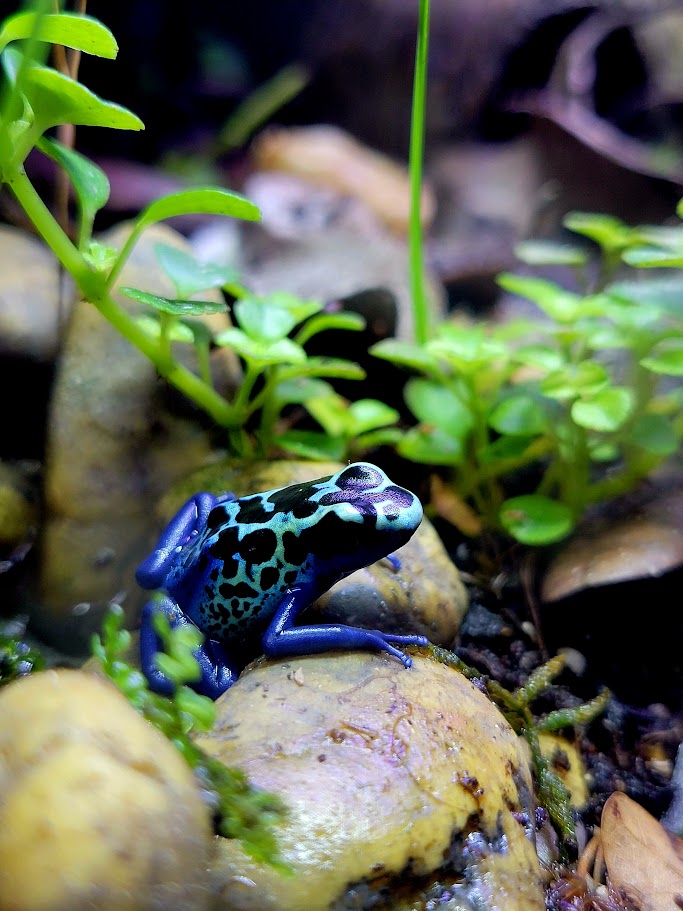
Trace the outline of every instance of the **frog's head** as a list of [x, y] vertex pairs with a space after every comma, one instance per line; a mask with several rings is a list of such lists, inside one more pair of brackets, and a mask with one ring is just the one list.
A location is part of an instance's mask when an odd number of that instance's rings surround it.
[[309, 541], [299, 540], [298, 544], [306, 546], [319, 563], [327, 564], [345, 573], [369, 564], [391, 553], [409, 540], [422, 520], [423, 512], [419, 499], [408, 490], [394, 484], [383, 471], [373, 464], [360, 462], [350, 465], [328, 478], [313, 483], [309, 500], [317, 506], [316, 522], [302, 533]]

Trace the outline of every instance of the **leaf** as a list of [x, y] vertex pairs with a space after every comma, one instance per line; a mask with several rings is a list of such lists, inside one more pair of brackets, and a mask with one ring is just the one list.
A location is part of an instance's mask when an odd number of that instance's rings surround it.
[[321, 461], [331, 460], [336, 461], [342, 460], [346, 453], [345, 441], [340, 438], [334, 438], [324, 433], [316, 431], [290, 430], [276, 436], [277, 444], [285, 450], [303, 458]]
[[473, 419], [468, 409], [456, 393], [448, 387], [438, 382], [421, 378], [411, 378], [406, 384], [404, 391], [405, 400], [413, 414], [421, 423], [437, 427], [444, 433], [454, 439], [462, 440], [468, 435], [472, 427]]
[[[103, 100], [81, 84], [56, 70], [30, 62], [25, 69], [21, 88], [34, 112], [36, 129], [41, 134], [52, 127], [65, 123], [78, 125], [97, 126], [119, 129], [139, 130], [144, 128], [142, 121], [129, 110], [117, 104]], [[7, 61], [10, 71], [19, 72], [22, 56], [15, 48], [8, 48], [3, 54], [3, 62]]]
[[141, 214], [135, 223], [138, 230], [165, 219], [177, 216], [192, 214], [210, 214], [227, 216], [249, 221], [260, 221], [260, 211], [254, 203], [239, 194], [218, 187], [198, 187], [167, 195], [151, 203]]
[[264, 365], [297, 365], [303, 365], [306, 361], [306, 354], [303, 348], [288, 338], [283, 338], [277, 341], [262, 341], [252, 338], [240, 329], [233, 327], [216, 334], [215, 343], [220, 346], [229, 347], [245, 359]]
[[274, 395], [278, 402], [284, 404], [303, 404], [310, 399], [332, 394], [335, 390], [325, 381], [305, 376], [297, 376], [278, 383], [275, 388]]
[[432, 375], [438, 375], [440, 372], [438, 358], [424, 347], [413, 343], [392, 339], [385, 339], [370, 347], [370, 353], [379, 358], [390, 361], [398, 366], [409, 368]]
[[515, 248], [515, 255], [526, 264], [534, 266], [553, 265], [580, 266], [585, 264], [589, 258], [588, 253], [580, 247], [547, 240], [529, 240], [519, 243]]
[[289, 312], [276, 306], [271, 306], [267, 301], [256, 298], [246, 298], [237, 302], [233, 308], [236, 321], [242, 330], [252, 339], [263, 342], [276, 341], [287, 337], [296, 324], [296, 318]]
[[272, 306], [277, 307], [290, 313], [295, 319], [295, 324], [302, 322], [315, 314], [320, 312], [324, 307], [324, 303], [316, 299], [303, 299], [295, 295], [288, 292], [274, 292], [269, 294], [260, 296], [260, 299]]
[[605, 386], [609, 381], [609, 375], [605, 367], [595, 361], [585, 360], [578, 364], [568, 364], [562, 370], [556, 371], [546, 377], [540, 384], [540, 391], [549, 397], [561, 400], [594, 393]]
[[310, 400], [304, 404], [308, 411], [322, 427], [329, 436], [343, 438], [348, 435], [350, 423], [349, 419], [348, 402], [340, 395], [333, 391], [330, 393]]
[[546, 415], [540, 403], [530, 395], [512, 395], [496, 405], [490, 414], [488, 420], [489, 425], [500, 434], [507, 434], [517, 436], [533, 436], [544, 432], [546, 425]]
[[323, 331], [336, 330], [362, 331], [366, 325], [365, 319], [359, 314], [349, 311], [341, 312], [320, 314], [309, 319], [297, 334], [297, 341], [302, 345], [315, 335]]
[[601, 819], [601, 843], [610, 884], [640, 906], [650, 911], [671, 911], [679, 906], [678, 898], [683, 894], [683, 840], [667, 830], [651, 814], [625, 793], [616, 791], [609, 796], [603, 808]]
[[169, 245], [160, 243], [155, 245], [155, 252], [160, 265], [175, 287], [178, 298], [189, 298], [199, 292], [222, 287], [227, 284], [236, 282], [240, 276], [232, 266], [200, 263], [189, 253]]
[[358, 400], [350, 404], [349, 409], [351, 419], [350, 430], [354, 436], [396, 423], [401, 418], [397, 410], [376, 399], [367, 398]]
[[639, 268], [657, 268], [672, 267], [679, 268], [683, 266], [683, 252], [673, 251], [655, 247], [647, 246], [633, 248], [625, 251], [622, 255], [623, 260], [629, 265]]
[[321, 357], [307, 357], [305, 362], [295, 368], [289, 368], [284, 373], [283, 379], [295, 376], [310, 377], [322, 377], [353, 380], [363, 380], [367, 374], [358, 364], [341, 358]]
[[527, 436], [506, 436], [500, 437], [489, 444], [481, 448], [478, 453], [478, 458], [482, 464], [491, 464], [497, 462], [503, 462], [509, 460], [515, 460], [524, 455], [535, 438]]
[[[168, 337], [173, 341], [192, 344], [195, 340], [194, 334], [191, 328], [184, 323], [178, 320], [173, 322], [168, 331]], [[161, 326], [159, 320], [151, 316], [143, 315], [136, 319], [137, 324], [149, 335], [155, 339], [159, 339], [161, 335]]]
[[437, 465], [456, 466], [462, 463], [464, 456], [464, 450], [463, 441], [450, 436], [438, 427], [415, 427], [406, 432], [396, 447], [399, 454], [418, 463]]
[[632, 242], [633, 230], [618, 219], [608, 215], [595, 213], [571, 212], [563, 220], [563, 225], [568, 229], [589, 238], [597, 243], [600, 247], [609, 252], [622, 250]]
[[512, 356], [514, 361], [526, 366], [532, 367], [546, 371], [557, 371], [564, 365], [565, 359], [561, 352], [554, 348], [540, 344], [522, 346], [514, 351]]
[[683, 376], [683, 339], [665, 339], [654, 346], [649, 355], [640, 361], [641, 366], [657, 374], [672, 376]]
[[610, 387], [598, 391], [595, 395], [581, 398], [572, 404], [571, 415], [574, 422], [580, 426], [600, 432], [613, 432], [619, 429], [629, 417], [632, 412], [634, 404], [634, 395], [632, 391], [624, 387]]
[[472, 374], [483, 364], [491, 364], [495, 359], [508, 355], [508, 348], [501, 339], [488, 336], [482, 326], [462, 326], [444, 322], [439, 328], [439, 333], [437, 337], [427, 343], [427, 349], [431, 352], [444, 357], [463, 373]]
[[663, 415], [655, 414], [643, 414], [635, 423], [629, 433], [629, 440], [649, 452], [659, 456], [667, 456], [677, 451], [679, 442], [678, 437], [671, 423]]
[[91, 55], [110, 59], [114, 59], [118, 52], [118, 45], [111, 31], [99, 21], [89, 16], [68, 13], [40, 14], [33, 12], [21, 12], [5, 19], [0, 30], [0, 53], [12, 41], [26, 39], [34, 36], [37, 40], [75, 49]]
[[74, 187], [83, 218], [91, 225], [97, 212], [106, 204], [109, 198], [110, 188], [109, 181], [104, 171], [88, 158], [53, 139], [43, 136], [37, 143], [37, 147], [65, 170]]
[[557, 542], [569, 534], [573, 526], [572, 514], [568, 507], [561, 503], [539, 494], [532, 494], [512, 498], [505, 501], [500, 508], [500, 521], [505, 530], [514, 538], [524, 544], [537, 546]]
[[119, 291], [125, 296], [152, 307], [156, 310], [178, 316], [189, 315], [197, 316], [204, 314], [210, 314], [227, 311], [227, 307], [224, 303], [212, 301], [194, 301], [171, 299], [152, 294], [141, 290], [122, 286]]
[[624, 310], [634, 325], [637, 318], [639, 326], [656, 321], [663, 313], [667, 313], [680, 321], [681, 317], [680, 303], [683, 296], [683, 277], [677, 273], [665, 276], [654, 276], [638, 281], [622, 281], [611, 284], [607, 289], [611, 304], [605, 313], [616, 320], [619, 315], [618, 304]]
[[550, 317], [559, 322], [570, 322], [577, 318], [582, 300], [578, 295], [574, 294], [547, 280], [529, 276], [519, 276], [507, 273], [503, 273], [497, 277], [497, 282], [503, 289], [533, 301]]

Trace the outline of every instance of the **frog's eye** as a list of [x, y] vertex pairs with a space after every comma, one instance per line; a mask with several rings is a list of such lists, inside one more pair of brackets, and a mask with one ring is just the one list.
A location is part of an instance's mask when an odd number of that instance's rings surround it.
[[336, 480], [336, 484], [340, 489], [351, 491], [365, 490], [380, 486], [386, 478], [379, 469], [367, 463], [354, 463], [339, 473]]

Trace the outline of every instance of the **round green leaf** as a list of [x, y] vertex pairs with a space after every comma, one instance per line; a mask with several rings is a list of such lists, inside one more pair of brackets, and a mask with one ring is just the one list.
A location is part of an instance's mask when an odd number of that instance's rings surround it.
[[579, 247], [564, 243], [545, 240], [528, 240], [518, 244], [515, 248], [515, 255], [526, 264], [537, 266], [550, 265], [582, 266], [587, 262], [589, 257], [586, 251]]
[[366, 325], [365, 319], [359, 314], [348, 311], [333, 313], [326, 313], [315, 316], [307, 320], [305, 324], [297, 334], [297, 341], [303, 345], [315, 335], [328, 330], [337, 330], [362, 331]]
[[555, 348], [540, 344], [522, 346], [513, 352], [513, 360], [522, 365], [546, 371], [556, 371], [560, 369], [565, 362], [564, 356]]
[[452, 437], [439, 428], [415, 427], [406, 432], [397, 444], [397, 450], [400, 455], [419, 463], [438, 465], [456, 466], [461, 464], [464, 457], [463, 440]]
[[499, 515], [502, 526], [512, 537], [524, 544], [536, 546], [554, 543], [564, 538], [571, 532], [573, 525], [572, 514], [568, 507], [561, 503], [539, 494], [532, 494], [508, 499], [502, 504]]
[[[194, 334], [191, 328], [180, 321], [174, 321], [169, 328], [168, 337], [173, 341], [193, 344], [195, 340]], [[151, 316], [142, 315], [136, 319], [137, 324], [150, 336], [157, 339], [161, 337], [161, 328], [159, 320]]]
[[289, 368], [283, 372], [283, 380], [293, 376], [322, 377], [355, 380], [363, 380], [366, 375], [365, 371], [356, 363], [340, 358], [318, 357], [309, 357], [297, 367]]
[[662, 415], [656, 414], [643, 414], [634, 424], [629, 434], [629, 440], [649, 452], [658, 456], [665, 456], [670, 455], [677, 451], [679, 444], [679, 440], [672, 423]]
[[237, 272], [232, 266], [202, 263], [198, 262], [190, 253], [169, 245], [160, 243], [154, 246], [156, 255], [162, 268], [171, 280], [179, 298], [188, 298], [199, 292], [222, 287], [228, 283], [237, 281], [239, 277]]
[[683, 376], [683, 339], [670, 338], [662, 341], [655, 345], [648, 356], [640, 361], [641, 366], [657, 374], [672, 376]]
[[226, 311], [227, 307], [224, 303], [211, 301], [194, 301], [170, 299], [137, 289], [127, 287], [123, 287], [118, 290], [125, 296], [152, 307], [158, 311], [180, 316], [196, 316], [204, 314], [212, 314]]
[[404, 392], [405, 399], [412, 412], [421, 423], [436, 427], [453, 439], [464, 439], [471, 429], [473, 421], [470, 412], [459, 397], [454, 391], [440, 383], [422, 378], [411, 378], [406, 385]]
[[489, 444], [481, 448], [478, 453], [478, 457], [482, 464], [489, 464], [511, 460], [515, 460], [523, 456], [526, 451], [535, 438], [534, 437], [514, 436], [501, 436]]
[[589, 397], [583, 397], [572, 404], [571, 415], [575, 423], [582, 427], [600, 432], [613, 432], [619, 429], [632, 413], [634, 402], [634, 395], [632, 391], [624, 387], [610, 387], [601, 390]]
[[346, 453], [346, 447], [343, 439], [331, 437], [325, 433], [315, 431], [289, 430], [276, 436], [277, 445], [295, 455], [316, 461], [324, 461], [329, 460], [338, 461], [343, 459]]
[[137, 221], [136, 228], [140, 229], [156, 222], [176, 216], [192, 214], [213, 214], [227, 216], [249, 221], [260, 221], [260, 211], [256, 205], [246, 198], [236, 193], [218, 187], [198, 187], [167, 195], [153, 202], [142, 212]]
[[[21, 88], [34, 112], [36, 128], [41, 134], [52, 127], [65, 123], [90, 126], [97, 126], [121, 129], [139, 130], [144, 128], [142, 121], [129, 110], [117, 104], [103, 100], [80, 83], [51, 68], [32, 63], [25, 68]], [[19, 72], [22, 55], [12, 47], [4, 52], [3, 59], [12, 71]]]
[[21, 12], [7, 18], [2, 23], [0, 34], [0, 52], [12, 41], [26, 39], [34, 36], [37, 40], [75, 49], [91, 55], [112, 59], [116, 57], [118, 50], [118, 45], [111, 31], [99, 21], [89, 16], [70, 13], [49, 13], [41, 15], [35, 12]]
[[393, 424], [399, 420], [400, 416], [397, 410], [376, 399], [365, 398], [351, 403], [349, 410], [351, 419], [350, 426], [351, 433], [356, 436], [362, 433]]
[[542, 433], [546, 426], [546, 418], [544, 410], [538, 401], [530, 395], [512, 395], [495, 406], [489, 416], [488, 422], [491, 427], [499, 433], [517, 436], [532, 436]]
[[596, 242], [599, 246], [608, 251], [613, 251], [623, 249], [632, 241], [632, 230], [617, 218], [607, 215], [596, 213], [571, 212], [563, 220], [564, 226], [575, 233], [585, 236]]
[[110, 188], [109, 181], [104, 171], [89, 159], [72, 149], [53, 139], [43, 136], [37, 143], [37, 147], [45, 154], [60, 165], [66, 172], [74, 187], [84, 219], [90, 223], [94, 220], [95, 214], [105, 205], [109, 198]]
[[277, 384], [274, 391], [274, 395], [278, 402], [283, 404], [303, 404], [311, 399], [328, 395], [334, 394], [333, 388], [325, 381], [305, 376], [297, 376], [282, 381]]
[[272, 305], [265, 300], [254, 298], [246, 298], [237, 302], [234, 306], [234, 313], [236, 321], [240, 327], [250, 338], [260, 341], [275, 341], [287, 337], [297, 322], [296, 317], [287, 310]]
[[214, 341], [220, 346], [229, 347], [246, 360], [256, 362], [264, 366], [273, 365], [296, 365], [296, 371], [291, 375], [296, 375], [299, 369], [299, 365], [304, 365], [306, 361], [306, 355], [303, 348], [288, 338], [284, 338], [277, 341], [263, 341], [252, 338], [240, 329], [232, 327], [217, 334]]
[[532, 301], [538, 305], [551, 318], [559, 322], [570, 322], [577, 318], [582, 298], [547, 280], [531, 276], [520, 276], [507, 273], [503, 273], [497, 277], [497, 282], [503, 289]]
[[440, 371], [438, 358], [423, 347], [413, 343], [392, 339], [386, 339], [377, 343], [370, 348], [370, 353], [377, 357], [389, 361], [398, 366], [405, 367], [431, 375], [438, 375]]
[[553, 372], [542, 381], [540, 389], [544, 395], [561, 400], [573, 398], [580, 395], [586, 395], [597, 392], [609, 382], [610, 377], [605, 367], [594, 361], [587, 360], [577, 364], [567, 364], [563, 369]]
[[639, 268], [661, 268], [670, 267], [679, 268], [683, 266], [683, 252], [664, 249], [656, 247], [646, 246], [632, 248], [625, 251], [622, 255], [623, 260], [629, 265]]

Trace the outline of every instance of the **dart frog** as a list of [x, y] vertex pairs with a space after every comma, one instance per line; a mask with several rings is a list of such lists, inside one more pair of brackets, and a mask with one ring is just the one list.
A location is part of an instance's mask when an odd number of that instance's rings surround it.
[[170, 695], [175, 685], [157, 668], [155, 658], [162, 644], [152, 622], [155, 610], [166, 614], [171, 626], [194, 624], [206, 637], [196, 653], [202, 678], [192, 685], [197, 691], [216, 700], [238, 677], [238, 665], [228, 652], [244, 658], [246, 648], [259, 636], [264, 653], [273, 658], [343, 649], [384, 650], [409, 668], [412, 660], [399, 647], [428, 644], [425, 636], [397, 635], [345, 625], [294, 625], [301, 612], [335, 583], [360, 568], [386, 557], [400, 565], [391, 553], [409, 540], [422, 520], [422, 507], [416, 495], [392, 483], [383, 471], [371, 463], [356, 462], [330, 476], [235, 499], [231, 493], [217, 497], [205, 492], [194, 495], [169, 522], [152, 554], [139, 565], [135, 576], [140, 587], [161, 590], [161, 595], [147, 603], [142, 614], [140, 644], [142, 670], [154, 691]]

